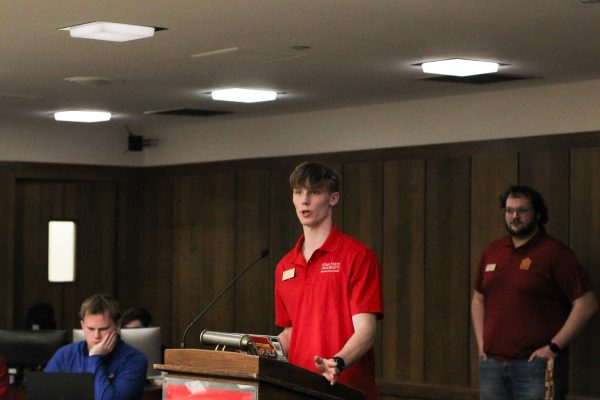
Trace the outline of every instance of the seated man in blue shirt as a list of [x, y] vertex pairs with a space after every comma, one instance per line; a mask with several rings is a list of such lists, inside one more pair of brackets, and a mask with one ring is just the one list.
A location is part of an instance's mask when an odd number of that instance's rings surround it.
[[88, 372], [94, 374], [95, 400], [119, 400], [138, 399], [142, 396], [146, 378], [147, 360], [141, 352], [120, 340], [117, 322], [120, 315], [119, 304], [108, 295], [96, 294], [83, 301], [80, 311], [81, 325], [84, 334], [85, 340], [65, 346], [58, 350], [47, 364], [44, 372]]

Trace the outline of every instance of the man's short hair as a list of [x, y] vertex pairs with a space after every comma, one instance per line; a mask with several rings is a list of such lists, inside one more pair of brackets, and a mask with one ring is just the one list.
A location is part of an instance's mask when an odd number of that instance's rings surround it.
[[117, 323], [120, 317], [120, 308], [119, 303], [108, 294], [94, 294], [86, 299], [81, 306], [79, 314], [80, 319], [83, 320], [86, 315], [94, 315], [107, 313], [114, 323]]
[[152, 323], [152, 317], [148, 310], [142, 307], [136, 306], [137, 307], [132, 307], [123, 312], [120, 322], [121, 326], [124, 326], [128, 324], [133, 321], [138, 320], [140, 321], [143, 327], [149, 327]]
[[329, 165], [327, 163], [311, 161], [312, 162], [304, 162], [300, 164], [294, 169], [289, 178], [290, 187], [293, 189], [300, 187], [315, 188], [321, 188], [325, 187], [331, 193], [339, 192], [340, 181], [341, 181], [339, 174]]
[[519, 198], [525, 197], [528, 198], [535, 213], [541, 215], [537, 226], [542, 227], [548, 222], [548, 210], [542, 195], [534, 189], [525, 185], [512, 185], [503, 192], [499, 197], [500, 203], [500, 208], [503, 209], [506, 207], [506, 201], [508, 197]]

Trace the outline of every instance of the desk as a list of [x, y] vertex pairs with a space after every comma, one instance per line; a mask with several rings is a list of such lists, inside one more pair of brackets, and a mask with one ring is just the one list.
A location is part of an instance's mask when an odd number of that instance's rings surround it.
[[6, 400], [27, 400], [26, 391], [23, 387], [17, 387], [13, 385], [10, 385], [6, 396]]
[[149, 386], [145, 388], [143, 396], [143, 400], [161, 400], [162, 398], [162, 386]]

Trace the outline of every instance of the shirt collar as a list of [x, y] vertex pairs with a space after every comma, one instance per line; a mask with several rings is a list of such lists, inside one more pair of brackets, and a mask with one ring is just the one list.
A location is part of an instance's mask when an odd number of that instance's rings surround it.
[[538, 232], [523, 245], [515, 249], [513, 243], [512, 238], [509, 234], [506, 238], [505, 246], [512, 248], [513, 251], [526, 251], [538, 245], [543, 239], [547, 234], [544, 228], [540, 228]]
[[[325, 251], [326, 252], [332, 252], [336, 251], [340, 244], [343, 235], [336, 225], [334, 224], [326, 240], [315, 252]], [[294, 248], [295, 258], [294, 256], [293, 263], [295, 264], [302, 265], [306, 265], [302, 252], [302, 248], [305, 238], [303, 233], [299, 238]]]
[[334, 224], [326, 240], [320, 248], [319, 250], [328, 252], [332, 252], [336, 251], [339, 246], [340, 242], [342, 238], [342, 234], [335, 224]]

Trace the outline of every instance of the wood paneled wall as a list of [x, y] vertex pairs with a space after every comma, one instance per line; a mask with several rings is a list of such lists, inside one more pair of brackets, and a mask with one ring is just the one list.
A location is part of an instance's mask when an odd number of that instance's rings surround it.
[[[569, 212], [571, 217], [569, 226], [570, 244], [572, 248], [589, 273], [597, 291], [600, 290], [600, 147], [575, 149], [571, 151], [570, 169]], [[594, 395], [600, 397], [600, 383], [598, 377], [600, 377], [600, 342], [598, 338], [600, 334], [600, 318], [596, 316], [572, 348], [573, 367], [571, 372], [572, 386], [578, 393]]]
[[[90, 273], [75, 284], [71, 294], [45, 299], [60, 303], [61, 312], [77, 309], [84, 292], [113, 291], [124, 307], [138, 303], [148, 307], [163, 330], [165, 345], [177, 346], [188, 323], [228, 282], [267, 247], [270, 255], [252, 268], [188, 333], [187, 346], [199, 346], [198, 335], [202, 329], [242, 332], [278, 333], [273, 323], [273, 277], [275, 264], [294, 244], [301, 231], [292, 207], [287, 177], [296, 164], [309, 158], [331, 162], [343, 176], [341, 201], [334, 213], [336, 224], [374, 249], [382, 261], [385, 318], [380, 322], [376, 350], [381, 391], [385, 399], [410, 398], [434, 399], [449, 393], [450, 398], [473, 399], [477, 394], [477, 351], [470, 324], [470, 303], [474, 275], [481, 251], [487, 243], [505, 233], [497, 195], [510, 184], [518, 182], [533, 185], [544, 194], [550, 210], [549, 232], [570, 245], [585, 265], [597, 289], [600, 282], [600, 133], [592, 133], [319, 155], [139, 169], [81, 168], [73, 166], [0, 165], [0, 263], [10, 266], [0, 271], [0, 297], [8, 306], [0, 318], [2, 327], [18, 325], [25, 305], [35, 297], [48, 293], [37, 289], [25, 294], [17, 287], [44, 287], [28, 268], [43, 261], [43, 239], [32, 244], [34, 225], [21, 223], [37, 210], [61, 204], [64, 210], [76, 210], [73, 216], [94, 226], [98, 239], [86, 245], [84, 256], [91, 259]], [[600, 397], [600, 341], [600, 319], [597, 315], [572, 347], [572, 392]], [[22, 261], [38, 253], [35, 263]], [[70, 196], [57, 195], [52, 188], [58, 188]]]
[[[0, 231], [0, 294], [3, 306], [0, 315], [0, 326], [7, 328], [23, 328], [26, 309], [37, 301], [50, 302], [54, 307], [56, 321], [60, 329], [72, 329], [79, 324], [77, 313], [83, 299], [95, 292], [117, 293], [117, 283], [129, 278], [122, 267], [132, 265], [132, 258], [137, 263], [139, 248], [132, 246], [139, 235], [139, 227], [130, 230], [130, 218], [137, 213], [135, 206], [125, 200], [134, 198], [125, 194], [139, 178], [139, 172], [131, 169], [18, 163], [0, 165], [0, 220], [2, 224]], [[77, 226], [76, 283], [51, 283], [47, 281], [48, 223], [50, 219], [75, 219]]]
[[[54, 305], [56, 320], [60, 326], [72, 326], [78, 322], [77, 313], [79, 307], [73, 308], [92, 291], [98, 288], [105, 292], [115, 293], [116, 227], [116, 186], [109, 182], [64, 182], [29, 180], [19, 180], [16, 185], [15, 234], [15, 265], [19, 266], [14, 273], [14, 292], [21, 294], [15, 297], [14, 310], [16, 316], [24, 316], [28, 307], [39, 299], [44, 299]], [[48, 220], [75, 220], [77, 228], [77, 246], [80, 251], [76, 252], [76, 284], [60, 284], [47, 282], [47, 262]], [[23, 322], [16, 320], [17, 326]]]

